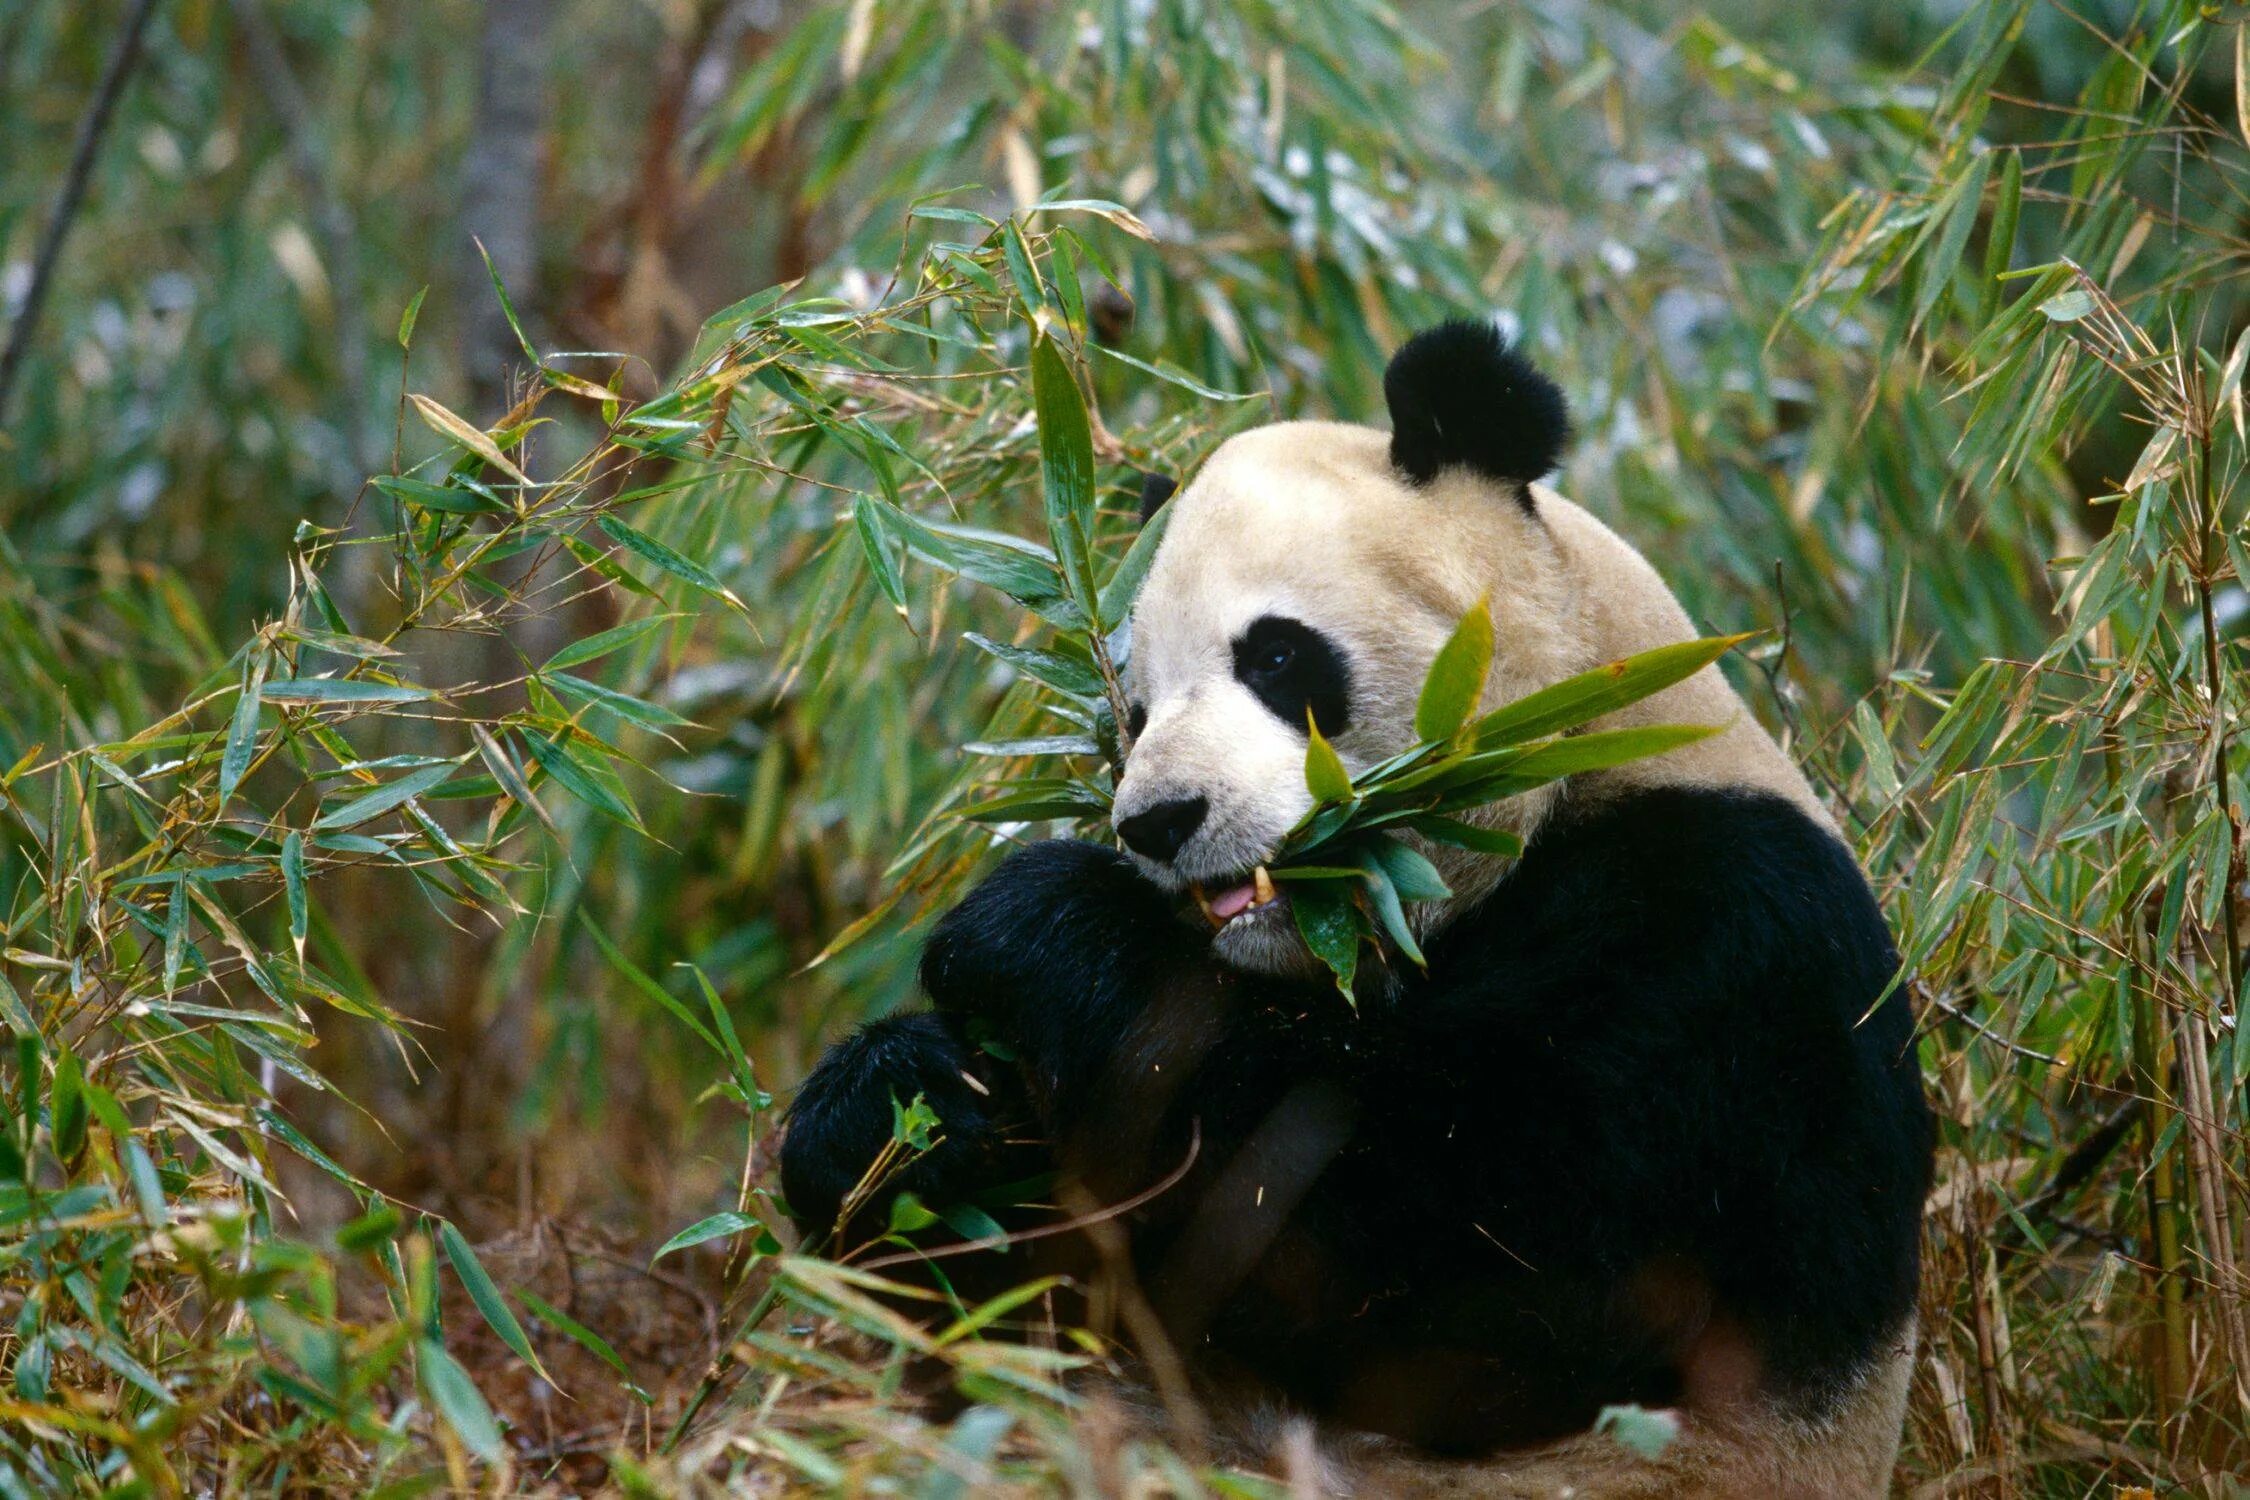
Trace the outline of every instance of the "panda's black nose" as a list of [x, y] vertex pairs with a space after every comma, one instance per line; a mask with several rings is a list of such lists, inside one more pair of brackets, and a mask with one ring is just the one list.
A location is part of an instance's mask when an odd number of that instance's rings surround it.
[[1118, 835], [1131, 850], [1149, 859], [1165, 862], [1172, 860], [1205, 820], [1208, 809], [1207, 798], [1198, 796], [1165, 801], [1118, 821], [1116, 827]]

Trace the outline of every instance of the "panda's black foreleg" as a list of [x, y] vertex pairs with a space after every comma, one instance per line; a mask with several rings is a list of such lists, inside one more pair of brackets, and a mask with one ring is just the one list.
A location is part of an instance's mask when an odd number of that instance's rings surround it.
[[1052, 840], [1017, 850], [937, 926], [923, 957], [921, 978], [941, 1013], [976, 1022], [1012, 1051], [1047, 1123], [1063, 1135], [1102, 1115], [1116, 1075], [1133, 1071], [1125, 1054], [1147, 1040], [1140, 1035], [1151, 1004], [1211, 967], [1203, 955], [1208, 943], [1178, 920], [1167, 898], [1118, 852], [1088, 843]]
[[1045, 1169], [1045, 1152], [1028, 1120], [1030, 1112], [1012, 1069], [972, 1045], [958, 1017], [923, 1011], [874, 1021], [830, 1048], [805, 1083], [790, 1111], [780, 1164], [783, 1189], [791, 1213], [807, 1240], [839, 1252], [883, 1231], [898, 1194], [909, 1191], [932, 1206], [964, 1202], [995, 1186], [1032, 1176]]
[[[1117, 1110], [1107, 1084], [1116, 1055], [1164, 975], [1179, 970], [1196, 952], [1192, 934], [1173, 918], [1163, 896], [1115, 852], [1090, 844], [1055, 841], [1028, 846], [1008, 858], [939, 924], [925, 951], [921, 975], [937, 1009], [876, 1021], [828, 1050], [793, 1104], [781, 1163], [783, 1187], [793, 1215], [810, 1240], [841, 1228], [844, 1246], [880, 1233], [898, 1193], [909, 1190], [931, 1206], [967, 1201], [984, 1190], [1034, 1176], [1053, 1165], [1047, 1142], [1090, 1122], [1142, 1119], [1147, 1110]], [[938, 1119], [932, 1149], [913, 1156], [898, 1148], [899, 1112], [919, 1098]]]

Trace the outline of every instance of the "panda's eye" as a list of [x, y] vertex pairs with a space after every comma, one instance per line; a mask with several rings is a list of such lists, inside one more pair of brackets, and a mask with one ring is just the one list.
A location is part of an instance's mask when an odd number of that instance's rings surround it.
[[1342, 732], [1350, 719], [1351, 672], [1339, 642], [1301, 621], [1282, 615], [1264, 615], [1252, 621], [1230, 645], [1234, 675], [1273, 714], [1291, 728], [1302, 733], [1309, 715], [1325, 736]]
[[1136, 739], [1144, 732], [1147, 722], [1147, 711], [1143, 705], [1137, 702], [1129, 705], [1126, 723], [1128, 736]]

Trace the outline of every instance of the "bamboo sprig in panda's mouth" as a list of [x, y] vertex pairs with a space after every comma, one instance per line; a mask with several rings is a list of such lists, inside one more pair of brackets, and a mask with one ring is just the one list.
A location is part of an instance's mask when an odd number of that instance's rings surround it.
[[1267, 910], [1282, 899], [1265, 865], [1261, 864], [1254, 868], [1248, 879], [1212, 888], [1202, 883], [1191, 884], [1190, 892], [1204, 918], [1215, 930], [1222, 929], [1237, 918]]
[[1674, 749], [1717, 732], [1724, 726], [1652, 724], [1591, 731], [1589, 723], [1699, 672], [1746, 636], [1708, 638], [1659, 647], [1564, 680], [1488, 712], [1477, 712], [1493, 656], [1494, 630], [1487, 606], [1480, 602], [1462, 621], [1430, 666], [1414, 716], [1417, 744], [1353, 774], [1308, 714], [1305, 778], [1312, 806], [1248, 878], [1212, 894], [1199, 884], [1190, 890], [1215, 931], [1281, 903], [1313, 956], [1328, 968], [1349, 1000], [1363, 942], [1391, 948], [1417, 967], [1425, 965], [1407, 906], [1450, 899], [1454, 892], [1421, 849], [1448, 845], [1487, 857], [1512, 858], [1523, 850], [1515, 832], [1483, 823], [1478, 810], [1555, 781]]

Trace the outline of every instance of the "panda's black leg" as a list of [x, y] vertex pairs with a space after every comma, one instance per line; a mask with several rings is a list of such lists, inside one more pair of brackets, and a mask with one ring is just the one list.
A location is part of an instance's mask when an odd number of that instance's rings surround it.
[[1031, 845], [1014, 853], [939, 923], [924, 953], [921, 979], [942, 1014], [976, 1018], [1017, 1054], [1024, 1074], [1049, 1123], [1065, 1129], [1094, 1102], [1092, 1096], [1152, 1002], [1182, 975], [1209, 968], [1206, 938], [1181, 924], [1169, 900], [1117, 851], [1086, 843], [1057, 840]]
[[[791, 1213], [809, 1243], [826, 1239], [832, 1252], [882, 1233], [897, 1195], [907, 1190], [934, 1207], [965, 1201], [986, 1190], [1042, 1171], [1045, 1152], [1026, 1130], [1027, 1107], [1013, 1071], [974, 1047], [955, 1018], [927, 1012], [891, 1017], [868, 1024], [827, 1051], [793, 1103], [780, 1161], [783, 1190]], [[912, 1117], [917, 1100], [937, 1123]], [[907, 1137], [918, 1135], [930, 1143], [917, 1149]]]

